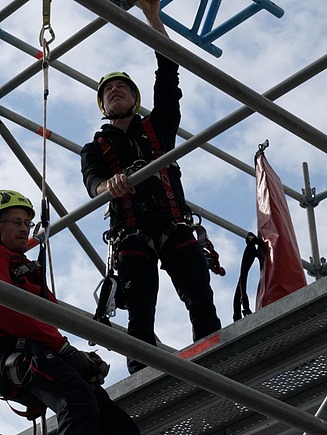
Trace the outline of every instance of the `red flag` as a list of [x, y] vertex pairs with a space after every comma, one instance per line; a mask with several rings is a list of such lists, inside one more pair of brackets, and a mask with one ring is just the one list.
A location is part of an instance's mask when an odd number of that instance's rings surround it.
[[257, 292], [256, 309], [261, 308], [307, 285], [295, 234], [284, 192], [282, 184], [279, 178], [267, 161], [263, 153], [258, 153], [256, 160], [256, 183], [257, 205], [257, 217], [258, 229], [266, 246], [266, 252], [263, 269], [261, 270], [260, 279]]

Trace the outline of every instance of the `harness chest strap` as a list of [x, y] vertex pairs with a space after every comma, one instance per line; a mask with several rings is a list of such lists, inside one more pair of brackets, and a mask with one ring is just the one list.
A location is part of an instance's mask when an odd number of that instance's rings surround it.
[[[123, 172], [118, 160], [112, 151], [110, 154], [111, 144], [108, 138], [101, 137], [97, 139], [97, 140], [101, 147], [103, 152], [103, 155], [106, 159], [108, 163], [110, 170], [114, 173], [121, 173]], [[132, 204], [131, 195], [128, 191], [124, 196], [122, 201], [125, 219], [127, 227], [136, 227], [136, 219], [132, 208]]]
[[[173, 189], [170, 183], [168, 168], [164, 168], [159, 171], [161, 181], [172, 216], [177, 222], [183, 219], [182, 213], [178, 206], [178, 202], [176, 201]], [[117, 158], [113, 152], [109, 152], [111, 149], [111, 144], [108, 138], [101, 137], [97, 140], [103, 150], [103, 155], [107, 160], [110, 170], [114, 173], [122, 173], [123, 171]], [[145, 118], [141, 122], [150, 143], [155, 159], [159, 158], [164, 154], [160, 147], [160, 142], [157, 136], [149, 118]], [[136, 219], [132, 207], [132, 200], [130, 192], [127, 192], [123, 198], [123, 206], [126, 223], [127, 228], [131, 228], [136, 227]]]
[[11, 271], [16, 277], [20, 277], [26, 274], [27, 273], [32, 272], [35, 270], [39, 270], [41, 269], [41, 265], [39, 261], [32, 261], [28, 263], [26, 263], [18, 267], [15, 267], [11, 268]]

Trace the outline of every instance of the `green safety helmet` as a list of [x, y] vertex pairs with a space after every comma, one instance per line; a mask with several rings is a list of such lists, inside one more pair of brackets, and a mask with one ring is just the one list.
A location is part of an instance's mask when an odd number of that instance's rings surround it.
[[0, 213], [5, 209], [11, 207], [15, 207], [26, 208], [30, 214], [32, 220], [35, 216], [35, 212], [33, 208], [33, 206], [30, 200], [18, 192], [17, 191], [7, 190], [0, 190]]
[[106, 116], [110, 115], [105, 111], [103, 104], [103, 91], [105, 84], [112, 80], [122, 80], [127, 82], [133, 91], [136, 95], [136, 100], [134, 105], [132, 109], [132, 114], [137, 113], [140, 107], [141, 101], [141, 97], [140, 92], [138, 88], [134, 82], [127, 73], [123, 72], [111, 72], [101, 78], [98, 85], [97, 94], [97, 102], [101, 112]]

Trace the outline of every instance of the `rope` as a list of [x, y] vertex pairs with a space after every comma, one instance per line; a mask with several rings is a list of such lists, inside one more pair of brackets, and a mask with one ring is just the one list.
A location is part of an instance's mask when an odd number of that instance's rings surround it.
[[[55, 40], [55, 34], [50, 23], [51, 7], [51, 0], [43, 0], [43, 25], [40, 32], [39, 41], [42, 48], [43, 56], [42, 68], [43, 72], [43, 138], [42, 187], [41, 216], [41, 224], [44, 231], [44, 239], [38, 241], [40, 242], [41, 250], [46, 248], [49, 260], [51, 285], [53, 294], [55, 295], [55, 287], [51, 253], [49, 239], [50, 228], [49, 203], [46, 194], [46, 165], [47, 147], [46, 149], [47, 141], [47, 101], [49, 93], [49, 71], [50, 57], [51, 55], [49, 45]], [[49, 32], [49, 38], [46, 40], [46, 33]], [[45, 264], [43, 264], [43, 265], [45, 274]]]

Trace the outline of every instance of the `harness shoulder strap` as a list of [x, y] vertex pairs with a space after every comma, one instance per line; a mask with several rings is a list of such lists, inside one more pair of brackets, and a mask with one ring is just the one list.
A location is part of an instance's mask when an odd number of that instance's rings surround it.
[[[174, 192], [170, 182], [168, 167], [164, 167], [159, 171], [160, 177], [163, 187], [165, 191], [167, 202], [169, 205], [172, 217], [179, 221], [183, 218], [181, 211], [176, 200]], [[149, 117], [145, 117], [141, 122], [146, 134], [149, 138], [154, 155], [154, 159], [161, 157], [164, 153], [160, 146], [160, 142], [158, 137], [150, 120]]]

